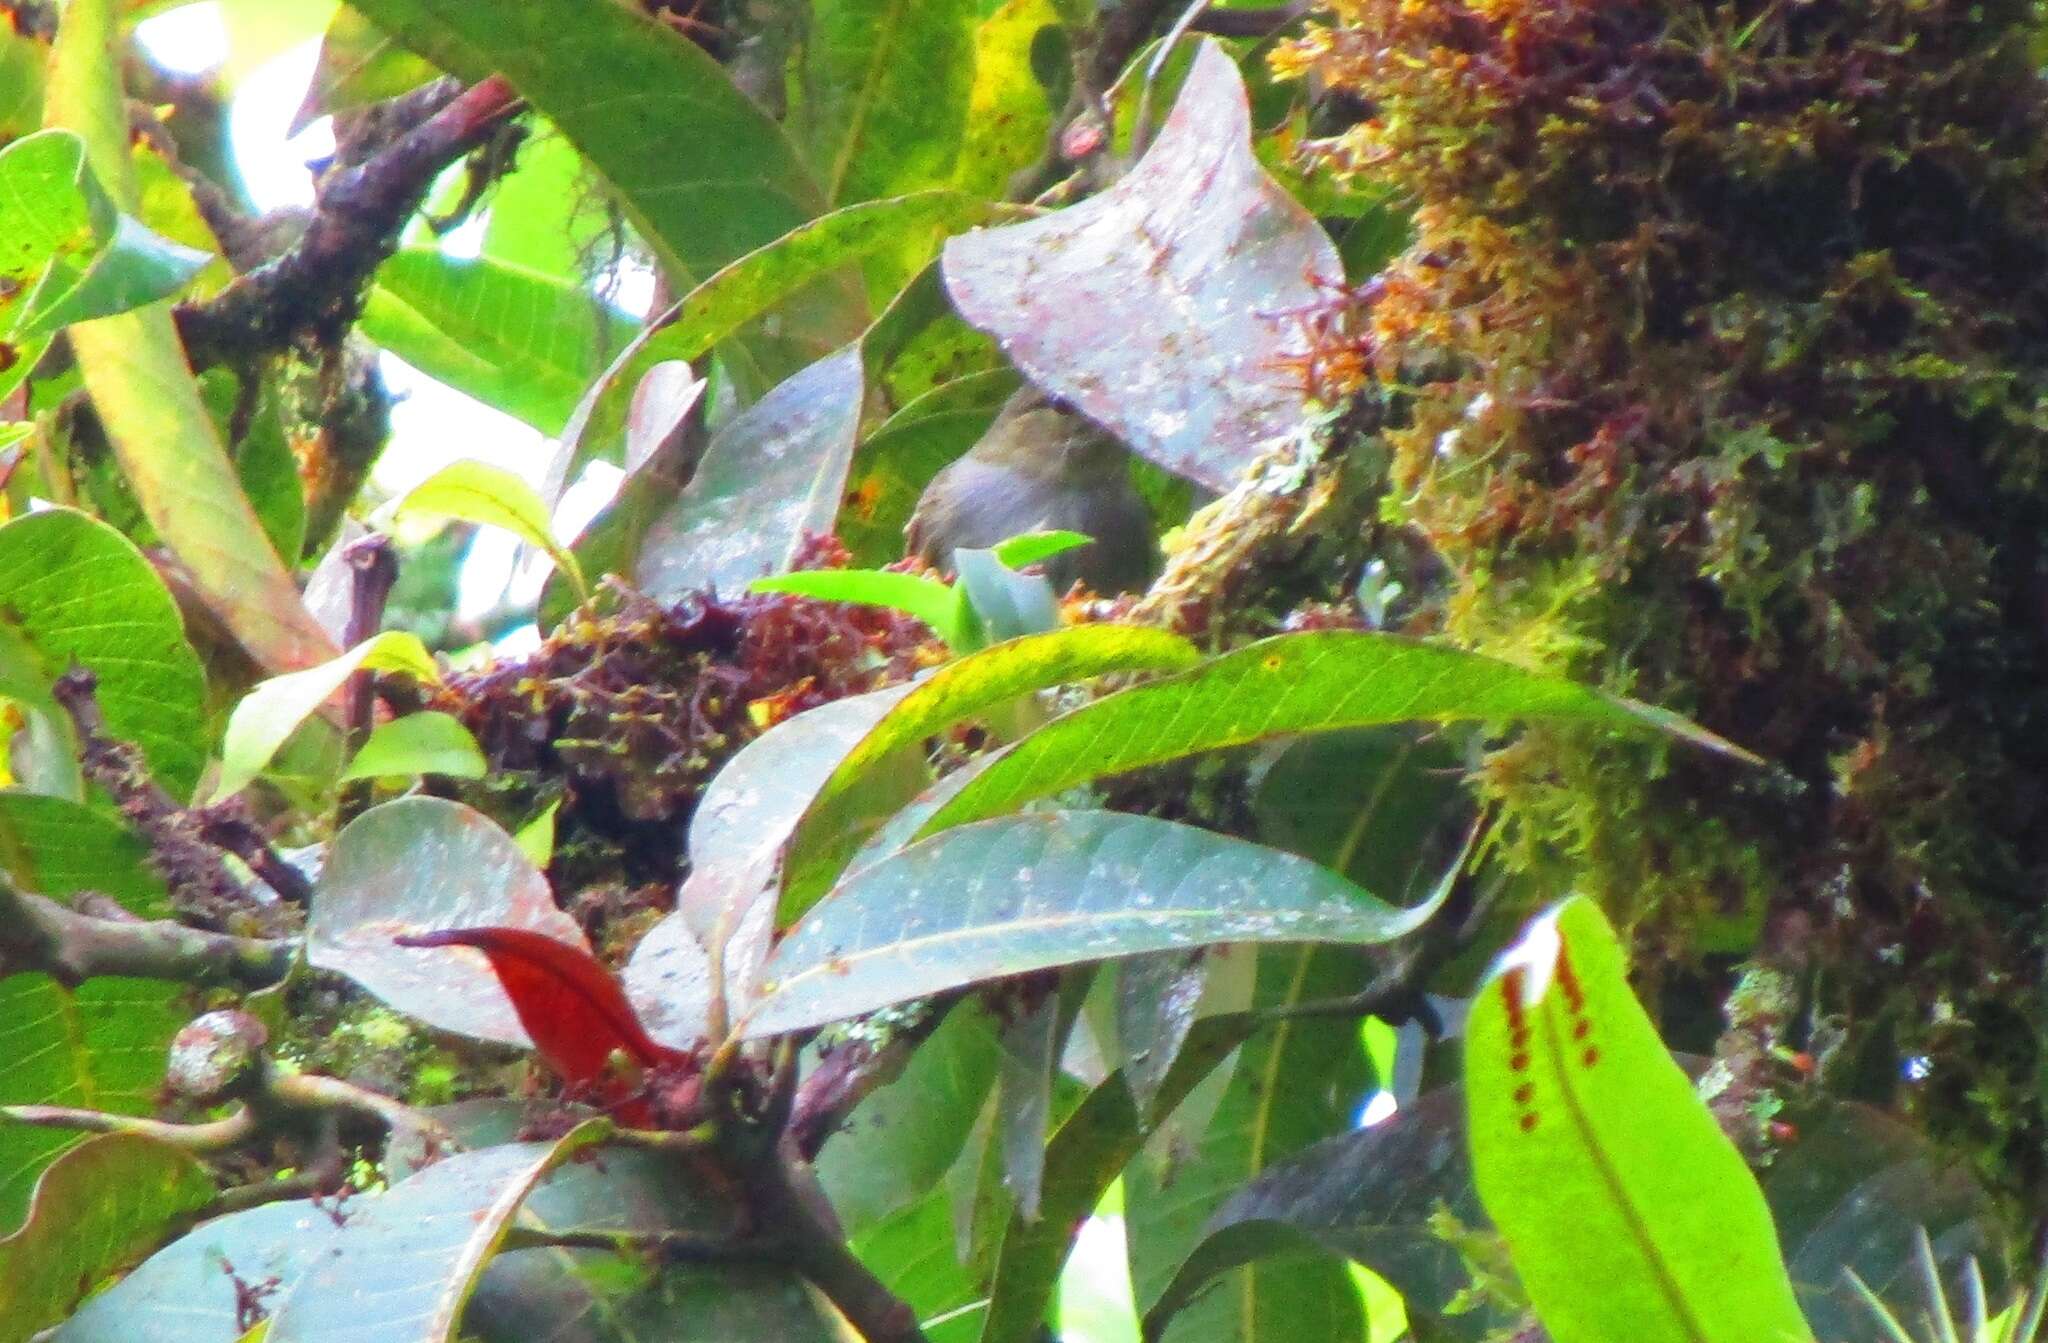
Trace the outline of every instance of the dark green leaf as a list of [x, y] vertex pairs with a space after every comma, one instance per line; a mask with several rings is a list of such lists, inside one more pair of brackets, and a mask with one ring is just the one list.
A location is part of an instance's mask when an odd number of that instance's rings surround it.
[[93, 672], [98, 680], [97, 696], [110, 735], [139, 745], [156, 780], [178, 798], [189, 798], [204, 760], [203, 678], [198, 658], [187, 642], [176, 605], [149, 562], [120, 533], [76, 511], [53, 509], [17, 518], [0, 529], [0, 691], [57, 716], [48, 689], [73, 663]]
[[1009, 703], [1032, 691], [1119, 671], [1180, 669], [1200, 658], [1193, 646], [1178, 636], [1143, 627], [1100, 624], [1015, 639], [952, 662], [929, 677], [891, 710], [841, 761], [802, 816], [788, 842], [778, 926], [788, 927], [821, 898], [852, 856], [909, 797], [876, 787], [872, 772], [886, 760], [906, 750], [921, 751], [923, 741], [945, 729]]
[[1624, 953], [1614, 932], [1594, 903], [1577, 897], [1538, 919], [1475, 997], [1467, 1023], [1465, 1059], [1468, 1124], [1476, 1185], [1489, 1214], [1505, 1236], [1528, 1297], [1556, 1343], [1599, 1343], [1623, 1337], [1647, 1343], [1735, 1343], [1811, 1339], [1781, 1259], [1770, 1213], [1749, 1169], [1670, 1055], [1628, 985]]
[[0, 1342], [20, 1343], [60, 1319], [102, 1278], [151, 1250], [169, 1222], [202, 1206], [214, 1193], [213, 1182], [194, 1157], [158, 1141], [130, 1134], [103, 1134], [81, 1143], [42, 1173], [26, 1223], [0, 1243]]
[[1747, 754], [1674, 716], [1482, 656], [1392, 635], [1345, 631], [1279, 635], [1228, 653], [1191, 672], [1105, 697], [1071, 712], [1023, 741], [930, 820], [923, 833], [1001, 813], [1025, 801], [1102, 777], [1204, 751], [1286, 735], [1397, 722], [1526, 718], [1577, 720], [1623, 728], [1651, 726], [1687, 741], [1748, 759]]
[[149, 919], [170, 912], [163, 879], [148, 865], [148, 848], [137, 836], [100, 812], [68, 799], [9, 790], [0, 792], [0, 864], [23, 889], [51, 896], [64, 896], [92, 890], [111, 896], [135, 914]]
[[943, 184], [950, 178], [964, 128], [973, 81], [976, 0], [813, 0], [803, 73], [805, 141], [829, 200], [839, 205]]
[[1000, 977], [1094, 960], [1230, 941], [1377, 943], [1397, 938], [1426, 919], [1436, 902], [1410, 910], [1393, 909], [1333, 873], [1291, 855], [1152, 817], [1102, 812], [1048, 812], [965, 826], [919, 843], [851, 874], [792, 931], [762, 970], [763, 996], [747, 1018], [750, 1034], [762, 1035], [820, 1025], [911, 999]]

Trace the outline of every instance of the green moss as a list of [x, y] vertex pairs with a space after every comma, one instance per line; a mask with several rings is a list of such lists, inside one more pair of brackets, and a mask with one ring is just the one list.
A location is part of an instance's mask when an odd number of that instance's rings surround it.
[[2048, 224], [2048, 100], [2032, 54], [2037, 6], [2013, 0], [1815, 0], [1799, 5], [1611, 0], [1336, 0], [1333, 19], [1281, 59], [1370, 100], [1371, 114], [1321, 148], [1327, 171], [1400, 188], [1416, 207], [1417, 243], [1363, 290], [1317, 362], [1366, 372], [1389, 413], [1386, 517], [1423, 534], [1452, 571], [1440, 629], [1464, 644], [1527, 664], [1571, 672], [1691, 715], [1774, 762], [1761, 773], [1572, 731], [1530, 732], [1486, 763], [1480, 786], [1503, 806], [1502, 852], [1537, 896], [1584, 888], [1633, 926], [1643, 947], [1676, 959], [1750, 943], [1822, 987], [1815, 1011], [1872, 1046], [1931, 1058], [1936, 1082], [1909, 1097], [1932, 1129], [1976, 1151], [2010, 1189], [2043, 1190], [2042, 1005], [2027, 989], [2042, 958], [2041, 894], [2048, 872]]

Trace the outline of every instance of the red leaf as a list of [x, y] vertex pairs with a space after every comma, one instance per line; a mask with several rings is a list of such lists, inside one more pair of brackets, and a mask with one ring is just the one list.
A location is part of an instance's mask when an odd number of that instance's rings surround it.
[[[628, 1094], [620, 1079], [610, 1075], [606, 1066], [615, 1050], [646, 1070], [688, 1058], [650, 1038], [611, 973], [590, 954], [535, 931], [503, 927], [481, 927], [396, 936], [398, 945], [419, 948], [467, 946], [483, 951], [541, 1057], [572, 1087], [593, 1088], [602, 1099], [615, 1104]], [[620, 1109], [620, 1117], [630, 1122], [645, 1122], [645, 1106], [637, 1103]]]

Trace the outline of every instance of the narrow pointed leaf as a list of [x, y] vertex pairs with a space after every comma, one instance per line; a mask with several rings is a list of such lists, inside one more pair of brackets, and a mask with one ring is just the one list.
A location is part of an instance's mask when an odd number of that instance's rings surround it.
[[393, 937], [453, 928], [515, 928], [536, 931], [587, 955], [589, 946], [578, 924], [555, 905], [547, 880], [509, 835], [475, 810], [437, 797], [409, 797], [369, 809], [336, 835], [316, 885], [309, 920], [307, 955], [311, 965], [345, 974], [396, 1008], [436, 1028], [488, 1040], [531, 1045], [513, 1003], [482, 957], [400, 948]]
[[26, 1223], [0, 1242], [0, 1343], [20, 1343], [61, 1318], [102, 1278], [149, 1252], [169, 1222], [202, 1206], [214, 1193], [213, 1182], [193, 1156], [151, 1139], [129, 1134], [104, 1134], [88, 1140], [61, 1157], [41, 1175]]
[[1205, 40], [1157, 139], [1132, 171], [1100, 195], [1040, 220], [958, 236], [943, 249], [945, 279], [963, 317], [997, 337], [1030, 380], [1063, 396], [1146, 459], [1218, 491], [1229, 489], [1248, 464], [1302, 427], [1305, 397], [1285, 362], [1303, 351], [1301, 331], [1271, 315], [1315, 300], [1317, 280], [1340, 281], [1344, 272], [1335, 248], [1308, 212], [1260, 168], [1251, 149], [1249, 109], [1238, 69], [1219, 46]]
[[1694, 744], [1753, 761], [1747, 753], [1682, 720], [1559, 678], [1535, 673], [1484, 656], [1392, 635], [1341, 630], [1276, 636], [1236, 650], [1187, 673], [1107, 696], [1060, 718], [1023, 741], [929, 821], [923, 833], [1001, 813], [1026, 801], [1102, 777], [1201, 752], [1285, 735], [1406, 721], [1562, 719], [1626, 728], [1652, 727]]
[[416, 635], [404, 631], [387, 631], [370, 638], [340, 656], [315, 667], [266, 680], [244, 697], [230, 716], [222, 747], [222, 770], [213, 791], [214, 801], [233, 795], [255, 779], [298, 727], [321, 708], [358, 670], [376, 670], [406, 674], [426, 684], [438, 683], [439, 675], [433, 659]]
[[603, 1137], [610, 1125], [593, 1120], [553, 1143], [510, 1144], [447, 1157], [380, 1195], [351, 1204], [349, 1218], [318, 1263], [297, 1280], [270, 1318], [266, 1343], [349, 1343], [373, 1337], [381, 1343], [446, 1343], [455, 1338], [463, 1307], [524, 1199], [544, 1175]]
[[1184, 669], [1200, 661], [1195, 647], [1177, 635], [1142, 627], [1100, 624], [1014, 639], [952, 662], [928, 678], [890, 711], [842, 760], [805, 811], [790, 838], [777, 926], [788, 927], [817, 902], [856, 852], [909, 797], [876, 788], [870, 776], [877, 765], [901, 751], [919, 749], [926, 738], [1036, 690], [1119, 671]]
[[924, 621], [948, 646], [958, 650], [966, 645], [973, 615], [965, 604], [963, 591], [954, 586], [919, 575], [883, 570], [805, 570], [762, 578], [749, 585], [749, 591], [785, 593], [820, 599], [886, 607], [904, 612]]
[[[186, 364], [167, 307], [153, 306], [72, 326], [66, 333], [125, 478], [157, 533], [190, 571], [203, 598], [252, 656], [275, 672], [302, 669], [334, 656], [334, 647], [307, 611], [285, 565], [265, 539]], [[132, 210], [136, 194], [129, 154], [129, 127], [120, 81], [114, 0], [81, 0], [67, 7], [52, 62], [45, 119], [81, 134], [94, 172], [117, 206]]]
[[791, 932], [762, 970], [763, 996], [746, 1019], [749, 1034], [763, 1035], [821, 1025], [911, 999], [1000, 977], [1095, 960], [1230, 941], [1377, 943], [1391, 940], [1421, 925], [1437, 902], [1404, 911], [1385, 904], [1335, 874], [1294, 856], [1157, 818], [1105, 812], [1047, 812], [983, 823], [928, 839], [853, 873]]
[[998, 1081], [998, 1112], [1005, 1183], [1016, 1202], [1017, 1213], [1028, 1223], [1040, 1216], [1057, 1045], [1060, 1039], [1060, 997], [1048, 992], [1037, 1003], [1005, 1024], [1001, 1034], [1002, 1058]]
[[1474, 1175], [1481, 1199], [1503, 1234], [1533, 1304], [1556, 1343], [1597, 1343], [1623, 1337], [1646, 1343], [1797, 1343], [1812, 1338], [1794, 1298], [1768, 1208], [1747, 1166], [1663, 1045], [1628, 985], [1623, 948], [1596, 904], [1577, 897], [1538, 919], [1476, 995], [1466, 1027], [1466, 1095]]

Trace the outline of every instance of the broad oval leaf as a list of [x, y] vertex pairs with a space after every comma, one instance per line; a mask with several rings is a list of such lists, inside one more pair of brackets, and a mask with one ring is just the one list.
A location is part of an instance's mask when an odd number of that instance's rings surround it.
[[79, 802], [6, 789], [0, 792], [0, 866], [24, 889], [52, 897], [92, 890], [111, 896], [131, 912], [143, 918], [164, 917], [171, 912], [164, 880], [149, 864], [149, 847], [136, 835], [105, 814]]
[[110, 735], [139, 745], [155, 779], [179, 799], [189, 798], [202, 766], [204, 678], [199, 659], [187, 641], [175, 602], [144, 556], [114, 529], [70, 509], [54, 509], [22, 516], [0, 528], [0, 691], [54, 717], [59, 713], [48, 695], [54, 679], [75, 663], [95, 673], [98, 699]]
[[501, 528], [549, 555], [581, 595], [587, 590], [576, 558], [556, 540], [547, 508], [537, 492], [520, 477], [505, 469], [474, 460], [461, 460], [446, 466], [412, 489], [396, 507], [397, 516], [456, 519]]
[[421, 711], [377, 725], [363, 744], [339, 780], [432, 774], [456, 778], [483, 778], [488, 771], [488, 762], [470, 730], [453, 716], [439, 711]]
[[847, 752], [913, 687], [901, 685], [820, 705], [776, 725], [738, 751], [708, 785], [692, 817], [689, 835], [690, 874], [678, 893], [676, 912], [655, 926], [637, 946], [623, 973], [625, 988], [655, 1039], [684, 1048], [705, 1034], [713, 973], [706, 945], [720, 949], [728, 994], [745, 993], [771, 941], [780, 856], [790, 831], [817, 790]]
[[212, 1180], [194, 1156], [151, 1138], [128, 1134], [103, 1134], [82, 1142], [42, 1172], [25, 1224], [0, 1242], [0, 1339], [18, 1343], [61, 1318], [102, 1278], [150, 1250], [169, 1222], [202, 1206], [215, 1193]]
[[1381, 943], [1411, 932], [1435, 910], [1436, 900], [1406, 911], [1385, 904], [1337, 875], [1293, 855], [1156, 818], [1107, 812], [1041, 812], [963, 827], [916, 844], [854, 873], [797, 925], [762, 969], [762, 995], [743, 1023], [748, 1034], [763, 1035], [818, 1026], [917, 998], [987, 980], [1088, 961], [1232, 941]]
[[308, 1200], [291, 1200], [251, 1208], [211, 1220], [158, 1251], [112, 1287], [91, 1298], [57, 1333], [52, 1343], [138, 1343], [138, 1320], [148, 1319], [147, 1343], [224, 1343], [240, 1334], [237, 1281], [251, 1285], [273, 1280], [287, 1286], [323, 1254], [339, 1228], [333, 1214]]
[[996, 336], [1030, 380], [1068, 400], [1150, 461], [1217, 491], [1226, 490], [1258, 455], [1299, 430], [1305, 395], [1285, 363], [1303, 353], [1303, 336], [1277, 313], [1313, 302], [1319, 282], [1340, 282], [1344, 269], [1334, 247], [1307, 211], [1261, 169], [1251, 149], [1248, 105], [1236, 66], [1214, 42], [1204, 42], [1160, 135], [1134, 169], [1108, 191], [1050, 217], [954, 238], [943, 249], [945, 280], [963, 317]]
[[482, 956], [400, 948], [393, 937], [456, 928], [520, 928], [540, 933], [588, 955], [588, 943], [576, 922], [555, 906], [547, 880], [505, 832], [472, 808], [438, 798], [410, 796], [369, 809], [334, 838], [315, 889], [309, 919], [306, 956], [313, 965], [346, 975], [397, 1009], [433, 1027], [481, 1039], [531, 1046], [512, 1002]]
[[829, 532], [851, 458], [863, 396], [861, 355], [857, 347], [847, 347], [787, 380], [715, 432], [694, 474], [671, 505], [650, 524], [631, 573], [636, 587], [664, 602], [710, 588], [735, 592], [756, 578], [787, 568], [805, 534]]
[[447, 1157], [376, 1197], [351, 1202], [347, 1223], [330, 1241], [326, 1253], [294, 1283], [270, 1319], [266, 1343], [349, 1343], [373, 1337], [381, 1343], [445, 1343], [454, 1338], [463, 1308], [485, 1266], [526, 1196], [545, 1174], [603, 1137], [609, 1124], [592, 1121], [552, 1143], [511, 1144]]
[[223, 742], [221, 772], [212, 792], [213, 801], [232, 796], [253, 781], [297, 728], [316, 712], [360, 669], [403, 673], [429, 685], [439, 682], [438, 668], [417, 635], [402, 631], [387, 631], [369, 638], [340, 656], [315, 667], [265, 680], [246, 695], [231, 714]]
[[559, 434], [588, 383], [602, 372], [608, 359], [631, 337], [632, 325], [582, 287], [484, 257], [452, 258], [432, 248], [416, 247], [400, 250], [380, 267], [366, 298], [360, 328], [363, 335], [436, 379], [525, 421], [545, 435]]
[[1096, 779], [1200, 752], [1286, 735], [1405, 721], [1567, 719], [1625, 728], [1653, 727], [1692, 743], [1752, 761], [1754, 757], [1675, 716], [1610, 696], [1562, 678], [1536, 673], [1481, 655], [1384, 633], [1321, 631], [1275, 636], [1229, 653], [1189, 672], [1111, 695], [1072, 711], [1025, 739], [929, 820], [921, 834], [1000, 813], [1024, 802]]
[[[152, 306], [68, 327], [67, 338], [126, 480], [157, 533], [187, 567], [202, 598], [252, 656], [272, 671], [300, 670], [334, 656], [334, 647], [305, 608], [291, 574], [266, 539], [202, 401], [166, 306]], [[45, 120], [80, 133], [94, 172], [116, 204], [132, 210], [138, 198], [130, 156], [130, 135], [118, 64], [107, 57], [119, 40], [113, 0], [85, 0], [67, 7], [51, 62]]]
[[857, 851], [909, 797], [877, 786], [869, 774], [883, 761], [899, 752], [920, 748], [925, 738], [1037, 690], [1118, 671], [1180, 670], [1196, 664], [1201, 656], [1192, 644], [1177, 635], [1145, 627], [1096, 624], [1015, 639], [952, 662], [931, 675], [899, 703], [839, 762], [790, 834], [777, 926], [788, 927], [818, 901]]
[[1628, 984], [1622, 945], [1595, 903], [1576, 897], [1538, 919], [1475, 996], [1466, 1027], [1466, 1098], [1474, 1177], [1484, 1205], [1505, 1238], [1529, 1298], [1556, 1343], [1602, 1343], [1619, 1338], [1660, 1343], [1800, 1343], [1813, 1337], [1798, 1309], [1766, 1202], [1746, 1164], [1665, 1048]]
[[[191, 1016], [183, 986], [163, 981], [108, 977], [91, 978], [72, 991], [42, 973], [19, 973], [0, 978], [0, 1103], [94, 1108], [111, 1113], [142, 1115], [152, 1112], [163, 1080], [167, 1045]], [[77, 1132], [0, 1122], [0, 1232], [13, 1228], [25, 1214], [37, 1176], [62, 1153], [89, 1140]]]

